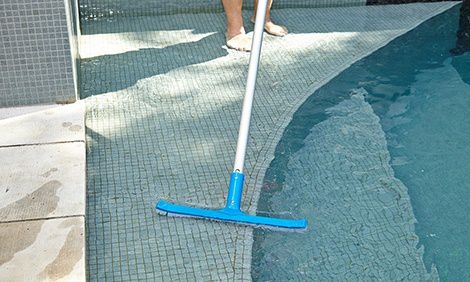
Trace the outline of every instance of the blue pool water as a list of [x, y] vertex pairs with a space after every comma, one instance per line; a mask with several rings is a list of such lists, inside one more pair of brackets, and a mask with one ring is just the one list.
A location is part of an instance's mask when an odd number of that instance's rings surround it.
[[455, 52], [461, 5], [428, 21], [369, 56], [359, 61], [312, 95], [298, 110], [277, 147], [275, 157], [266, 174], [258, 208], [259, 214], [310, 219], [310, 229], [305, 233], [282, 233], [256, 229], [253, 251], [252, 278], [261, 281], [314, 280], [415, 280], [470, 281], [470, 118], [470, 52]]

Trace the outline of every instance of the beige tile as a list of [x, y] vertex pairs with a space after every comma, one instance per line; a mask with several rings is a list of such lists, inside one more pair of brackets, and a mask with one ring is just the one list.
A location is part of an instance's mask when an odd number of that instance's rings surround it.
[[85, 144], [81, 142], [31, 146], [8, 147], [0, 148], [0, 162], [1, 166], [0, 175], [0, 217], [0, 222], [77, 215], [85, 215]]
[[0, 223], [0, 281], [85, 281], [85, 246], [84, 217], [75, 217], [7, 223]]
[[[85, 136], [84, 115], [85, 108], [84, 103], [79, 101], [73, 104], [49, 108], [39, 111], [9, 118], [0, 119], [0, 132], [3, 132], [0, 136], [0, 146], [6, 146], [26, 144], [35, 144], [68, 141], [84, 140]], [[21, 110], [11, 110], [9, 115], [16, 115]]]
[[18, 107], [4, 108], [0, 108], [0, 120], [15, 117], [32, 113], [57, 107], [59, 107], [59, 105], [55, 104], [50, 104], [48, 105], [42, 105], [26, 106]]

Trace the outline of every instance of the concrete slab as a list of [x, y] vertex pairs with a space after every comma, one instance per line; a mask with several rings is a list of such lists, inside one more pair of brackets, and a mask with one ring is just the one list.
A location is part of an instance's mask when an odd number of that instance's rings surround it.
[[38, 220], [22, 222], [0, 223], [0, 281], [85, 281], [85, 249], [84, 216], [73, 217], [43, 220]]
[[18, 107], [4, 108], [0, 108], [0, 120], [14, 117], [31, 113], [40, 111], [57, 107], [61, 106], [56, 104], [55, 104], [52, 104], [48, 105], [44, 105], [26, 106]]
[[[0, 119], [0, 129], [2, 133], [0, 136], [0, 146], [6, 146], [60, 142], [77, 141], [84, 141], [85, 136], [84, 119], [85, 106], [83, 102], [77, 102], [73, 104], [43, 109], [40, 111], [4, 119]], [[15, 115], [22, 110], [17, 108], [7, 112], [2, 110], [4, 116], [9, 113], [11, 115]]]
[[48, 217], [55, 217], [81, 215], [85, 215], [85, 142], [73, 142], [48, 145], [9, 147], [0, 148], [0, 163], [3, 167], [0, 171], [0, 193], [1, 197], [0, 204], [0, 222], [47, 218]]

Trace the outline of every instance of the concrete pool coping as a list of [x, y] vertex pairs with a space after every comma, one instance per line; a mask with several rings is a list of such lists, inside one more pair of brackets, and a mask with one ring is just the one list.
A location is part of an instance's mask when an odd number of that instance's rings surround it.
[[84, 122], [85, 106], [83, 101], [68, 105], [47, 105], [0, 109], [0, 162], [2, 166], [0, 172], [2, 197], [0, 201], [0, 280], [5, 281], [71, 280], [76, 281], [85, 281], [85, 158], [85, 126]]

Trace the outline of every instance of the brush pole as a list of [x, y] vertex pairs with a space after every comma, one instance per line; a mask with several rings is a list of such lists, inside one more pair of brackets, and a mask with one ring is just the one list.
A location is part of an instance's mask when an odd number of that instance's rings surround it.
[[262, 44], [263, 32], [264, 31], [265, 19], [267, 8], [267, 0], [258, 0], [257, 12], [252, 43], [252, 47], [250, 56], [248, 74], [246, 86], [246, 90], [243, 103], [242, 114], [241, 113], [239, 132], [234, 167], [234, 172], [243, 172], [246, 149], [248, 141], [249, 128], [250, 124], [252, 107], [254, 96], [255, 85], [256, 81]]

